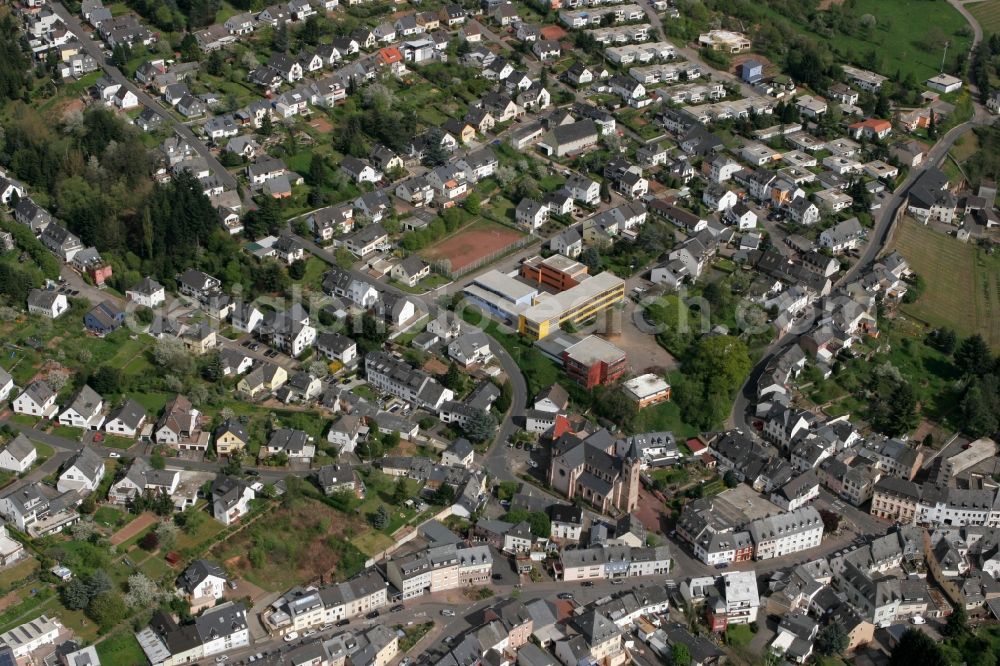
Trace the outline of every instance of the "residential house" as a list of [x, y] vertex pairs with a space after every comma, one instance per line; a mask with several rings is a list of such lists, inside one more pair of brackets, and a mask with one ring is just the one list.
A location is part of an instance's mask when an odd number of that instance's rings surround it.
[[120, 406], [112, 410], [108, 415], [103, 425], [105, 432], [118, 436], [129, 438], [135, 438], [141, 431], [147, 420], [147, 414], [145, 408], [133, 399], [126, 399]]
[[61, 494], [72, 490], [84, 495], [95, 491], [105, 473], [104, 459], [90, 447], [86, 446], [67, 462], [57, 481], [57, 489]]
[[212, 506], [212, 512], [215, 519], [228, 526], [237, 522], [250, 511], [250, 501], [256, 497], [253, 489], [241, 480], [221, 474], [214, 479], [211, 486]]
[[58, 420], [61, 425], [92, 430], [99, 430], [105, 417], [102, 413], [104, 404], [101, 396], [89, 386], [85, 384], [74, 395], [69, 405], [60, 413]]
[[55, 290], [32, 289], [28, 294], [27, 303], [27, 309], [30, 314], [42, 316], [50, 319], [54, 319], [65, 313], [69, 308], [69, 304], [65, 294]]
[[0, 469], [17, 474], [22, 474], [30, 469], [37, 458], [37, 452], [35, 446], [25, 435], [19, 433], [0, 450]]
[[13, 409], [15, 413], [46, 418], [52, 418], [57, 414], [56, 394], [44, 380], [35, 380], [13, 401]]

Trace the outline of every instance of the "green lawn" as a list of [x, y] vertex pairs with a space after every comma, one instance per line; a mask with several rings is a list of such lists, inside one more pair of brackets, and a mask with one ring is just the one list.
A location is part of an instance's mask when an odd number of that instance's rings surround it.
[[118, 508], [107, 506], [100, 506], [94, 514], [94, 523], [117, 530], [129, 522], [134, 519], [135, 515]]
[[753, 633], [748, 625], [730, 625], [726, 630], [725, 636], [727, 643], [735, 647], [744, 647], [752, 641], [753, 637]]
[[0, 590], [10, 590], [13, 586], [21, 584], [33, 573], [39, 568], [39, 562], [33, 555], [8, 568], [3, 569], [0, 573]]
[[827, 45], [835, 54], [834, 61], [845, 60], [894, 78], [898, 71], [903, 77], [912, 74], [919, 83], [940, 72], [944, 41], [950, 42], [948, 53], [949, 61], [959, 53], [966, 53], [971, 43], [971, 36], [966, 23], [959, 13], [943, 0], [853, 0], [850, 13], [857, 18], [869, 13], [875, 20], [875, 26], [868, 35], [820, 34], [808, 26], [790, 23], [787, 16], [764, 5], [760, 6], [762, 18], [770, 18], [778, 26], [790, 25], [819, 43]]
[[51, 434], [68, 439], [72, 441], [79, 441], [82, 434], [82, 430], [74, 427], [59, 425], [61, 426], [56, 426], [52, 429]]
[[96, 644], [96, 650], [102, 664], [114, 664], [124, 666], [145, 666], [148, 662], [140, 646], [131, 631], [125, 630], [109, 637]]
[[150, 556], [137, 567], [152, 580], [157, 581], [161, 581], [166, 577], [173, 577], [172, 572], [173, 571], [163, 558], [159, 556]]
[[[49, 445], [41, 442], [33, 441], [36, 451], [38, 461], [51, 458], [54, 453], [54, 449]], [[41, 464], [40, 462], [36, 462], [36, 464]]]
[[176, 549], [181, 552], [188, 551], [194, 551], [212, 541], [224, 528], [223, 524], [213, 519], [203, 520], [194, 533], [189, 534], [182, 531], [178, 534]]
[[647, 407], [639, 412], [633, 423], [633, 429], [638, 432], [672, 431], [679, 441], [697, 436], [698, 429], [684, 422], [678, 406], [675, 402], [669, 401]]
[[36, 595], [26, 597], [16, 604], [7, 608], [0, 616], [0, 633], [8, 631], [38, 617], [44, 612], [43, 607], [56, 598], [53, 588], [42, 587]]
[[914, 271], [923, 278], [926, 286], [924, 292], [916, 302], [902, 305], [903, 312], [933, 327], [951, 327], [963, 337], [979, 332], [995, 350], [1000, 349], [1000, 256], [992, 256], [972, 244], [967, 244], [905, 218], [897, 229], [892, 246], [905, 257]]

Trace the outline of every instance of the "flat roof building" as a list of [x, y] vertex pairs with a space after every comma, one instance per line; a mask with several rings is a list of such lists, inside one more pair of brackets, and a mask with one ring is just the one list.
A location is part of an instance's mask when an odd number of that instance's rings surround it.
[[565, 350], [562, 355], [565, 370], [570, 377], [587, 388], [612, 383], [621, 378], [627, 368], [627, 353], [599, 336], [590, 335]]
[[631, 379], [622, 384], [625, 394], [636, 403], [639, 409], [654, 404], [670, 400], [671, 386], [661, 377], [653, 373], [647, 373]]
[[609, 272], [603, 272], [581, 282], [576, 286], [557, 294], [539, 297], [534, 305], [524, 310], [519, 317], [519, 332], [535, 339], [543, 339], [556, 329], [567, 324], [578, 326], [612, 307], [624, 299], [625, 285], [623, 280]]
[[462, 291], [474, 303], [491, 313], [512, 321], [517, 320], [521, 312], [530, 307], [537, 293], [537, 289], [497, 270], [492, 270], [478, 277]]
[[544, 285], [560, 292], [576, 286], [581, 282], [589, 277], [587, 267], [574, 259], [558, 254], [543, 258], [538, 255], [527, 259], [521, 264], [520, 273], [522, 278], [540, 286]]

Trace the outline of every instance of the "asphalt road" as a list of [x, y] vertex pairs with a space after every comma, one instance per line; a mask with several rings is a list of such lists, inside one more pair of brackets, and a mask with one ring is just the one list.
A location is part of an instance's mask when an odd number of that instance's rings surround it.
[[[96, 41], [90, 37], [91, 31], [83, 26], [78, 17], [70, 12], [59, 2], [52, 2], [51, 9], [63, 20], [67, 30], [75, 35], [88, 55], [92, 56], [109, 78], [130, 90], [136, 95], [140, 102], [162, 117], [167, 125], [171, 126], [177, 135], [186, 140], [191, 146], [207, 163], [212, 172], [226, 190], [240, 191], [236, 179], [216, 158], [205, 144], [192, 131], [189, 127], [172, 116], [162, 104], [161, 100], [152, 97], [130, 80], [105, 57], [105, 45]], [[241, 192], [245, 207], [253, 207], [252, 201]]]
[[[868, 236], [868, 241], [856, 263], [839, 278], [834, 288], [848, 284], [875, 263], [889, 242], [899, 209], [904, 206], [910, 189], [915, 181], [931, 167], [939, 167], [960, 136], [969, 129], [991, 123], [994, 119], [980, 104], [974, 104], [974, 115], [972, 119], [951, 129], [929, 150], [922, 163], [910, 171], [904, 181], [882, 205], [881, 212]], [[747, 418], [747, 411], [756, 400], [756, 389], [757, 383], [764, 370], [773, 357], [792, 345], [797, 344], [804, 333], [808, 332], [817, 315], [814, 311], [803, 323], [781, 338], [774, 341], [765, 351], [760, 360], [752, 369], [746, 381], [736, 396], [727, 426], [749, 431], [750, 424]]]
[[[505, 454], [505, 443], [516, 430], [515, 418], [523, 418], [527, 402], [527, 384], [515, 360], [495, 338], [490, 337], [491, 350], [498, 360], [512, 387], [512, 406], [499, 425], [498, 431], [486, 455], [481, 459], [483, 467], [497, 480], [511, 480], [515, 478], [509, 467]], [[422, 311], [432, 317], [436, 317], [442, 309], [434, 300], [434, 292], [424, 295], [416, 295], [401, 291], [389, 284], [382, 282], [379, 287], [388, 292], [409, 297], [415, 300]], [[310, 239], [293, 233], [306, 250], [332, 266], [338, 266], [335, 256], [327, 250], [319, 246]], [[355, 269], [349, 271], [359, 280], [372, 281], [371, 275]]]

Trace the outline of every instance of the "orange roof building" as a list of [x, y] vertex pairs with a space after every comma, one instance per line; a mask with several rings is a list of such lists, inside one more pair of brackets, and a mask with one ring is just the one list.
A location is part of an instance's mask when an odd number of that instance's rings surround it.
[[389, 65], [405, 61], [404, 60], [403, 55], [397, 47], [387, 47], [379, 50], [377, 60], [380, 65]]

